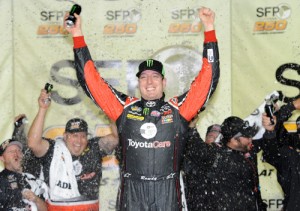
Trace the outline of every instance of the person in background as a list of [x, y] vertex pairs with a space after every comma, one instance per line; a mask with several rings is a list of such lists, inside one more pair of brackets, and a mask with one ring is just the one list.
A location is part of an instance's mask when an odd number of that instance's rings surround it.
[[218, 142], [221, 135], [221, 126], [218, 124], [212, 124], [214, 125], [210, 125], [207, 129], [206, 135], [205, 138], [205, 143], [210, 144], [217, 141]]
[[[210, 167], [205, 165], [208, 163], [203, 163], [203, 165], [198, 165], [192, 157], [192, 152], [189, 152], [189, 150], [201, 150], [203, 143], [208, 144], [214, 143], [213, 137], [217, 138], [217, 131], [211, 131], [212, 126], [208, 127], [205, 138], [205, 141], [202, 139], [196, 128], [197, 124], [196, 124], [199, 119], [199, 116], [191, 121], [189, 125], [189, 129], [187, 133], [187, 146], [184, 157], [183, 163], [183, 167], [185, 186], [185, 190], [187, 206], [188, 210], [193, 211], [210, 210], [207, 201], [207, 194], [209, 194], [210, 190], [208, 178], [205, 170]], [[192, 147], [200, 147], [198, 148], [194, 148]]]
[[264, 133], [264, 137], [267, 143], [263, 150], [263, 156], [265, 161], [269, 163], [275, 167], [277, 171], [277, 177], [278, 181], [281, 186], [284, 193], [283, 208], [284, 211], [295, 211], [300, 209], [300, 204], [299, 200], [300, 194], [300, 185], [299, 181], [300, 173], [299, 169], [300, 167], [300, 129], [300, 117], [297, 118], [296, 122], [297, 128], [297, 132], [293, 133], [282, 133], [283, 123], [280, 119], [284, 119], [291, 116], [294, 110], [300, 110], [300, 97], [290, 102], [289, 102], [285, 108], [279, 108], [280, 115], [272, 116], [276, 120], [275, 124], [271, 124], [270, 118], [265, 113], [263, 116], [263, 123], [267, 131]]
[[[192, 144], [193, 146], [202, 147], [202, 142], [209, 144], [213, 143], [217, 146], [221, 146], [219, 142], [221, 135], [221, 125], [217, 124], [210, 125], [207, 129], [205, 137], [205, 142], [201, 137], [196, 128], [198, 119], [199, 121], [199, 116], [198, 116], [192, 120], [189, 125], [189, 129], [187, 133], [187, 148], [185, 154], [183, 162], [183, 167], [185, 186], [185, 190], [188, 209], [192, 211], [195, 210], [209, 210], [209, 206], [207, 203], [206, 198], [209, 193], [210, 189], [208, 180], [209, 180], [205, 172], [206, 165], [201, 166], [194, 162], [194, 161], [190, 156], [186, 156], [186, 154], [191, 154], [187, 150], [201, 150], [197, 148], [192, 148], [188, 145]], [[201, 144], [196, 144], [197, 142], [201, 142]], [[209, 166], [206, 167], [209, 168]]]
[[[218, 124], [213, 124], [208, 127], [205, 136], [205, 138], [204, 142], [208, 144], [212, 143], [216, 141], [218, 142], [220, 141], [221, 133], [221, 126]], [[200, 117], [199, 118], [199, 115], [192, 119], [192, 120], [189, 124], [189, 130], [193, 130], [192, 129], [197, 127], [197, 123]], [[200, 137], [200, 134], [199, 135]]]
[[47, 187], [45, 183], [41, 180], [37, 179], [32, 175], [28, 173], [23, 173], [22, 164], [23, 155], [22, 151], [23, 147], [22, 143], [19, 142], [12, 139], [8, 139], [0, 145], [0, 159], [4, 164], [5, 169], [0, 172], [0, 210], [32, 210], [47, 211], [47, 206], [44, 200], [48, 198], [47, 191]]
[[111, 154], [118, 143], [118, 138], [116, 128], [112, 123], [112, 134], [102, 137], [88, 138], [88, 125], [83, 119], [77, 118], [70, 119], [66, 124], [63, 139], [51, 140], [42, 137], [45, 119], [49, 106], [51, 105], [50, 94], [43, 89], [40, 94], [38, 101], [39, 108], [35, 118], [33, 121], [28, 133], [28, 145], [36, 156], [40, 158], [43, 168], [43, 172], [45, 180], [49, 187], [49, 191], [48, 210], [87, 210], [94, 211], [99, 210], [99, 187], [102, 174], [101, 160], [104, 155]]
[[258, 176], [256, 164], [245, 155], [252, 150], [252, 138], [258, 130], [255, 126], [250, 126], [249, 123], [236, 116], [232, 116], [225, 119], [221, 126], [222, 139], [220, 146], [215, 143], [207, 144], [201, 140], [196, 128], [191, 128], [189, 136], [190, 138], [186, 151], [185, 158], [197, 166], [197, 168], [193, 168], [193, 173], [199, 177], [202, 181], [200, 187], [198, 187], [199, 182], [195, 179], [191, 181], [188, 187], [187, 196], [188, 210], [267, 210], [261, 199], [258, 188]]
[[31, 150], [27, 145], [27, 135], [25, 131], [25, 128], [28, 123], [28, 120], [25, 114], [18, 114], [14, 119], [14, 131], [13, 129], [12, 139], [20, 142], [23, 146], [23, 155], [24, 153], [22, 164], [23, 171], [29, 173], [33, 175], [37, 178], [40, 178], [41, 170], [41, 164], [39, 158], [36, 157]]

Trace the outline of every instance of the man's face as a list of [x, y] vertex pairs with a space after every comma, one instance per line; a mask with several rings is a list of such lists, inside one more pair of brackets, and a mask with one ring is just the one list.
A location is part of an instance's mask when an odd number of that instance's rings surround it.
[[74, 133], [65, 133], [64, 135], [64, 139], [67, 147], [72, 155], [78, 156], [81, 155], [86, 148], [88, 143], [87, 134], [86, 132], [78, 132]]
[[252, 148], [253, 147], [252, 142], [252, 138], [244, 137], [243, 136], [235, 138], [237, 142], [236, 149], [234, 149], [240, 151], [245, 152], [249, 152]]
[[14, 172], [22, 172], [22, 161], [23, 155], [22, 151], [19, 146], [15, 145], [10, 145], [12, 146], [8, 146], [2, 155], [1, 157], [0, 155], [1, 160], [4, 162], [5, 168]]
[[162, 75], [155, 71], [150, 70], [146, 70], [142, 72], [138, 80], [139, 82], [139, 88], [142, 98], [144, 98], [146, 100], [153, 100], [161, 98], [163, 96], [163, 92], [166, 85], [166, 79], [163, 78]]
[[212, 132], [208, 132], [205, 139], [205, 143], [210, 144], [214, 142], [215, 142], [216, 138], [218, 137], [220, 133], [217, 131], [210, 131]]

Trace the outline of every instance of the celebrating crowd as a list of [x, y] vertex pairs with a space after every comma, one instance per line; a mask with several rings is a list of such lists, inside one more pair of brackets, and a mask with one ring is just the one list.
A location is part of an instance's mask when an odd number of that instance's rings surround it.
[[[164, 66], [160, 61], [148, 59], [141, 63], [136, 74], [141, 97], [128, 96], [112, 87], [101, 75], [96, 68], [81, 29], [81, 17], [75, 13], [76, 22], [72, 27], [65, 25], [65, 29], [73, 36], [75, 63], [78, 80], [86, 95], [99, 106], [112, 122], [110, 126], [112, 133], [102, 137], [89, 137], [88, 123], [84, 119], [76, 117], [71, 119], [66, 123], [63, 137], [54, 140], [43, 137], [43, 133], [46, 116], [51, 103], [51, 92], [42, 88], [38, 100], [38, 110], [27, 134], [25, 134], [24, 124], [16, 124], [12, 138], [1, 143], [0, 150], [0, 158], [5, 168], [0, 174], [0, 210], [27, 210], [74, 211], [85, 210], [94, 211], [102, 209], [99, 203], [99, 190], [102, 174], [102, 166], [101, 161], [104, 156], [115, 153], [120, 165], [120, 185], [118, 190], [117, 205], [116, 209], [124, 211], [178, 211], [182, 210], [201, 211], [217, 211], [221, 210], [232, 211], [260, 211], [267, 210], [267, 205], [262, 201], [257, 166], [257, 153], [263, 151], [263, 158], [276, 168], [278, 180], [284, 193], [283, 210], [293, 211], [300, 210], [298, 199], [300, 192], [299, 180], [300, 118], [296, 121], [299, 128], [296, 133], [288, 133], [282, 124], [290, 118], [294, 110], [300, 110], [300, 99], [296, 99], [277, 109], [271, 117], [263, 113], [261, 120], [265, 132], [261, 138], [253, 139], [259, 130], [258, 126], [236, 116], [229, 116], [220, 124], [214, 124], [208, 127], [204, 141], [197, 130], [198, 115], [205, 107], [217, 88], [220, 74], [218, 44], [214, 27], [215, 14], [211, 9], [203, 7], [199, 11], [199, 16], [204, 28], [204, 36], [202, 66], [187, 92], [165, 101], [166, 78]], [[24, 113], [16, 117], [15, 122], [25, 117]], [[70, 15], [66, 13], [65, 20]]]

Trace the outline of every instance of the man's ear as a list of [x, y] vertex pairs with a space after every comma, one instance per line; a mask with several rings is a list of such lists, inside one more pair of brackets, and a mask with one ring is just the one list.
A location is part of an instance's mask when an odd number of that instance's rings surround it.
[[235, 140], [239, 142], [240, 142], [240, 138], [238, 137], [234, 137]]
[[64, 131], [63, 136], [63, 137], [64, 142], [67, 138], [67, 135]]
[[166, 78], [163, 78], [163, 89], [165, 89], [167, 80]]
[[0, 159], [3, 163], [4, 161], [4, 157], [2, 156], [0, 156]]

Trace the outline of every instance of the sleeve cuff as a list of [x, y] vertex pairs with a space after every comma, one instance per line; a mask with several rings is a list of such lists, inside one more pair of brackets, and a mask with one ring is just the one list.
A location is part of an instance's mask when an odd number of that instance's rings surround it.
[[204, 32], [205, 37], [204, 42], [204, 43], [213, 42], [217, 42], [215, 30], [211, 30], [211, 31]]
[[84, 36], [79, 36], [77, 37], [73, 37], [74, 49], [85, 47], [86, 45], [84, 38]]

